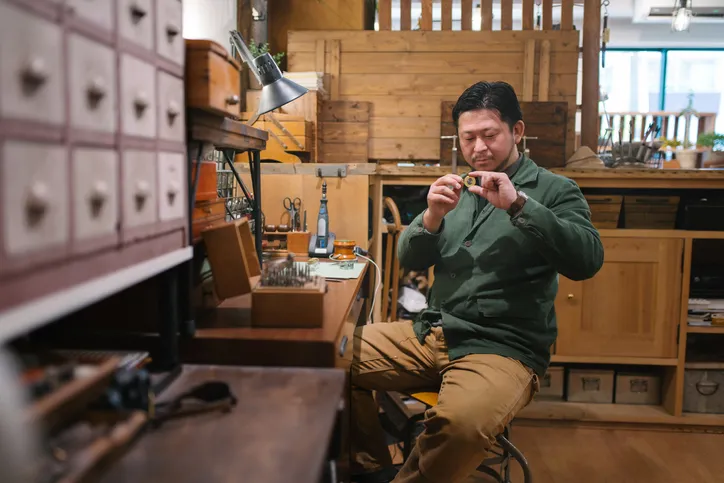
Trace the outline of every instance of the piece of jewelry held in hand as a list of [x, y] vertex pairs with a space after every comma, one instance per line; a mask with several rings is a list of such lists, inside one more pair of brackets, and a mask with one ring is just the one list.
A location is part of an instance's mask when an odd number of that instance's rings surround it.
[[467, 175], [463, 180], [463, 184], [468, 188], [469, 188], [476, 185], [480, 186], [482, 180], [478, 177], [471, 176]]

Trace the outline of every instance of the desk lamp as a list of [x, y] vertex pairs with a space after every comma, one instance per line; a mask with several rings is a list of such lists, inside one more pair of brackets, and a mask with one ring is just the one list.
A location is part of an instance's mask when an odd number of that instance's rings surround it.
[[240, 58], [245, 62], [263, 87], [259, 104], [255, 115], [248, 124], [253, 125], [260, 116], [283, 106], [307, 93], [309, 90], [284, 77], [281, 71], [272, 57], [268, 52], [255, 58], [246, 45], [240, 33], [235, 30], [230, 31], [232, 45], [239, 54]]

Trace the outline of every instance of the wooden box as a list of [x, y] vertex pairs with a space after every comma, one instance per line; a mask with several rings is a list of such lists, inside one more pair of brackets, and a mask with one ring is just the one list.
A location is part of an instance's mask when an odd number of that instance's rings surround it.
[[228, 115], [238, 118], [240, 114], [240, 65], [238, 61], [230, 56], [229, 52], [218, 43], [208, 40], [186, 39], [186, 107], [205, 110], [222, 115]]
[[251, 324], [255, 327], [278, 328], [321, 328], [324, 323], [324, 296], [326, 292], [326, 283], [322, 277], [314, 285], [302, 288], [290, 287], [265, 287], [258, 285], [253, 288], [252, 295], [252, 313]]
[[592, 222], [597, 229], [614, 229], [618, 227], [620, 212], [621, 212], [623, 197], [612, 195], [585, 195], [586, 199], [590, 208]]
[[649, 374], [629, 373], [617, 373], [616, 378], [615, 403], [620, 404], [633, 404], [656, 405], [660, 404], [661, 398], [661, 380], [658, 376]]
[[219, 299], [223, 299], [245, 294], [251, 291], [253, 282], [252, 277], [260, 276], [261, 270], [248, 222], [245, 218], [204, 230], [202, 234], [213, 276], [216, 293]]
[[536, 396], [539, 399], [563, 399], [564, 393], [564, 387], [565, 371], [564, 367], [556, 366], [550, 366], [540, 382], [540, 390]]
[[601, 403], [613, 403], [614, 376], [614, 370], [608, 370], [574, 369], [569, 369], [568, 378], [568, 382], [567, 401], [572, 402]]
[[198, 201], [193, 208], [192, 219], [192, 235], [194, 240], [198, 239], [203, 231], [225, 223], [225, 204], [226, 200], [223, 198], [206, 201]]
[[624, 227], [630, 229], [675, 229], [676, 223], [676, 218], [679, 202], [679, 197], [675, 196], [637, 196], [624, 196]]

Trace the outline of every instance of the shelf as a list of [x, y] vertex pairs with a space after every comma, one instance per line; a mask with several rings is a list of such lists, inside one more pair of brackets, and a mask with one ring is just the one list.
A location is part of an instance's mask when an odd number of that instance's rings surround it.
[[678, 417], [671, 415], [662, 406], [644, 405], [612, 404], [580, 403], [561, 401], [534, 400], [531, 404], [522, 410], [515, 419], [523, 420], [572, 421], [576, 422], [603, 423], [648, 424], [683, 426], [717, 426], [724, 427], [724, 414], [688, 414]]
[[551, 355], [551, 362], [556, 363], [568, 363], [591, 364], [611, 364], [634, 365], [674, 366], [679, 362], [676, 358], [647, 358], [637, 357], [615, 356], [606, 357], [604, 356], [577, 356]]
[[620, 237], [643, 238], [680, 238], [703, 239], [724, 239], [724, 231], [700, 231], [678, 230], [641, 229], [599, 229], [599, 234], [603, 237]]
[[685, 369], [692, 370], [724, 370], [724, 362], [685, 362]]
[[686, 329], [688, 333], [712, 334], [724, 334], [724, 326], [714, 326], [710, 327], [698, 326], [689, 326], [688, 324]]
[[150, 278], [191, 259], [193, 255], [193, 247], [182, 248], [134, 265], [48, 295], [32, 300], [27, 303], [0, 313], [0, 343], [4, 342], [85, 307], [99, 301], [140, 282]]

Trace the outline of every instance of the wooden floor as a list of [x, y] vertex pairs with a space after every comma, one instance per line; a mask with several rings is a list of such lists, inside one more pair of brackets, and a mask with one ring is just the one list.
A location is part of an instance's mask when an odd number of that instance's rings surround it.
[[[525, 455], [533, 472], [535, 483], [705, 483], [724, 482], [724, 435], [714, 434], [614, 429], [610, 430], [582, 428], [556, 427], [514, 426], [510, 439]], [[512, 479], [513, 483], [523, 482], [521, 471], [516, 467]], [[468, 483], [490, 481], [483, 478], [471, 478]]]
[[[513, 426], [511, 440], [525, 455], [533, 472], [534, 483], [707, 483], [724, 482], [724, 435], [680, 432], [616, 429], [602, 429], [532, 426]], [[522, 473], [514, 463], [512, 478], [512, 483], [523, 483]], [[481, 483], [493, 480], [475, 476], [468, 479], [465, 483]], [[395, 450], [395, 459], [399, 461], [401, 455]]]

